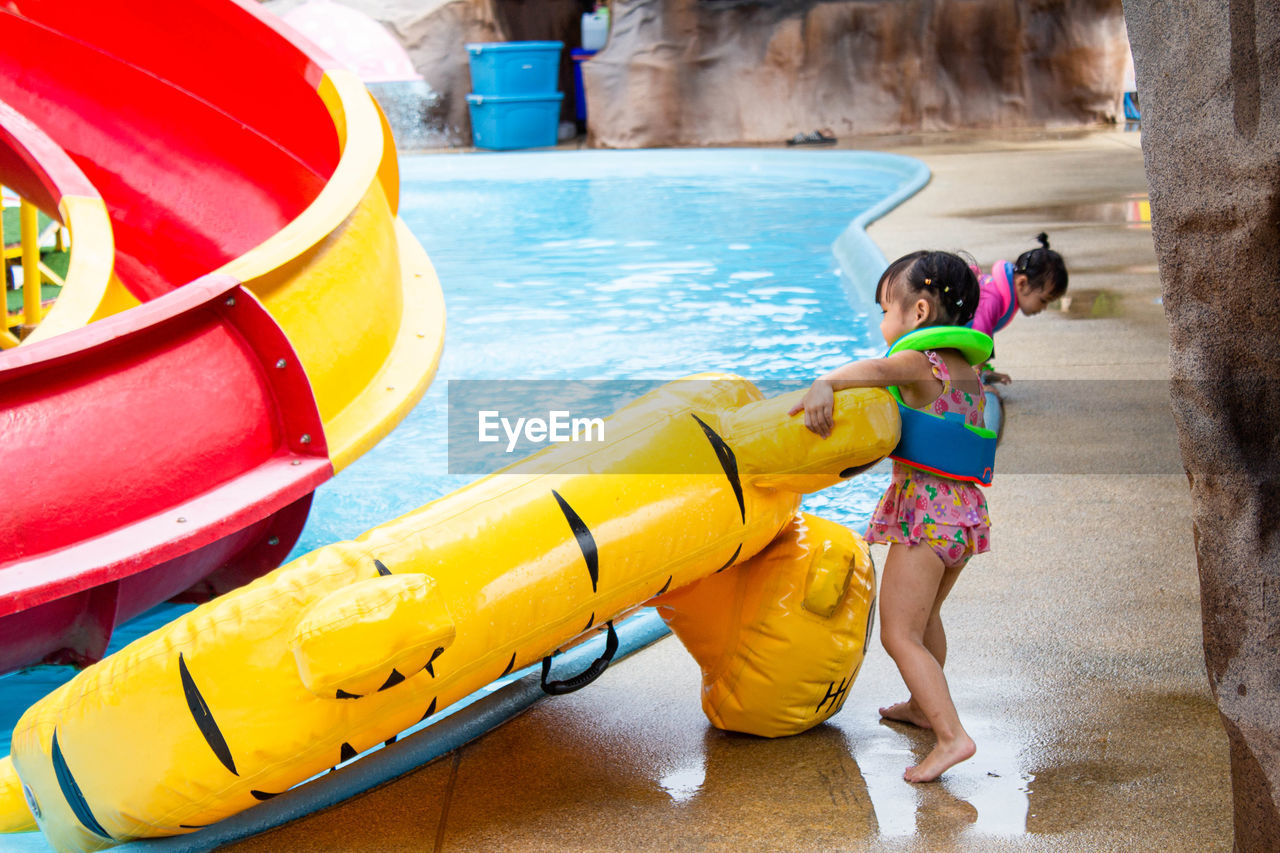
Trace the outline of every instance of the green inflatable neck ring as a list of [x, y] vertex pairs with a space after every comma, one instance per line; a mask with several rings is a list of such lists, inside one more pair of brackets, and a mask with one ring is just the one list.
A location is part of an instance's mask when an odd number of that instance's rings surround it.
[[980, 365], [991, 357], [993, 350], [993, 341], [990, 336], [969, 327], [957, 326], [931, 326], [917, 329], [902, 336], [889, 348], [888, 355], [905, 350], [957, 349], [970, 365]]
[[[959, 413], [949, 412], [941, 416], [907, 407], [897, 386], [887, 388], [897, 401], [902, 424], [900, 441], [890, 457], [917, 468], [949, 478], [990, 485], [993, 476], [996, 435], [993, 431], [967, 424]], [[887, 355], [906, 350], [957, 349], [971, 365], [981, 364], [991, 356], [993, 344], [990, 336], [967, 327], [935, 326], [915, 330], [899, 338], [890, 348]]]

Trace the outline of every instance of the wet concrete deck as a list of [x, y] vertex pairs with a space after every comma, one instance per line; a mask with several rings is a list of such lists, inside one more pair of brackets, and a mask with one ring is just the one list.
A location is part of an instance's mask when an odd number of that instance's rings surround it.
[[1045, 229], [1069, 263], [1072, 291], [1105, 290], [1112, 315], [1084, 320], [1050, 309], [1037, 318], [1020, 317], [999, 336], [997, 365], [1011, 374], [999, 476], [988, 494], [994, 525], [993, 552], [972, 562], [944, 609], [950, 646], [947, 670], [959, 712], [978, 743], [979, 754], [929, 786], [902, 782], [901, 771], [929, 751], [930, 734], [878, 721], [876, 708], [906, 695], [884, 650], [874, 647], [843, 709], [830, 723], [800, 737], [771, 741], [711, 730], [698, 708], [698, 668], [672, 638], [615, 665], [588, 690], [546, 701], [478, 741], [412, 774], [335, 808], [235, 846], [236, 851], [618, 850], [929, 851], [1228, 850], [1232, 841], [1226, 740], [1206, 685], [1188, 491], [1178, 462], [1165, 389], [1168, 344], [1149, 229], [1132, 220], [1146, 188], [1138, 135], [1110, 131], [1008, 138], [958, 137], [882, 141], [877, 147], [920, 157], [934, 170], [930, 185], [869, 230], [889, 258], [920, 247], [964, 248], [986, 263], [1034, 247], [1034, 234]]

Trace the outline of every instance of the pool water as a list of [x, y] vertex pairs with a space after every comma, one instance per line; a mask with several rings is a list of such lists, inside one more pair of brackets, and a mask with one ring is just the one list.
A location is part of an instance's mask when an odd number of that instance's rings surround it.
[[[429, 253], [443, 285], [448, 315], [445, 349], [436, 379], [422, 401], [384, 441], [318, 490], [306, 528], [292, 556], [353, 536], [470, 482], [475, 476], [449, 475], [445, 437], [448, 381], [477, 379], [666, 380], [706, 371], [729, 371], [761, 383], [805, 381], [845, 361], [882, 352], [876, 306], [855, 301], [831, 251], [832, 243], [855, 218], [897, 191], [905, 179], [891, 157], [857, 152], [716, 151], [419, 155], [401, 161], [401, 215]], [[805, 508], [861, 530], [889, 476], [885, 466], [805, 500]], [[27, 706], [75, 674], [69, 667], [36, 667], [0, 677], [0, 754], [7, 754], [12, 727]], [[162, 605], [118, 630], [112, 651], [168, 621], [189, 606]], [[878, 275], [879, 270], [854, 270], [856, 276]]]
[[[899, 187], [902, 170], [879, 168], [886, 156], [856, 152], [717, 150], [466, 155], [422, 155], [402, 161], [401, 215], [429, 253], [443, 286], [448, 313], [445, 348], [438, 375], [423, 401], [388, 438], [318, 491], [312, 514], [294, 555], [358, 534], [476, 479], [475, 474], [449, 477], [446, 433], [448, 384], [452, 380], [668, 380], [706, 371], [736, 372], [778, 394], [780, 381], [804, 382], [848, 360], [882, 353], [878, 307], [855, 299], [832, 254], [832, 243], [854, 218]], [[887, 468], [805, 499], [804, 507], [861, 530], [887, 480]]]

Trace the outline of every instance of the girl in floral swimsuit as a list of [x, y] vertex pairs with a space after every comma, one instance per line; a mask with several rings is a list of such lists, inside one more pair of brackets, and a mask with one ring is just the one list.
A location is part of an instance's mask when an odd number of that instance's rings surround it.
[[[989, 550], [989, 520], [985, 498], [979, 486], [917, 469], [900, 462], [894, 462], [891, 482], [873, 514], [866, 536], [867, 542], [912, 545], [923, 542], [928, 544], [946, 566], [962, 567], [969, 557]], [[938, 415], [958, 411], [970, 425], [983, 426], [984, 394], [964, 391], [953, 386], [947, 364], [934, 350], [924, 350], [919, 353], [927, 358], [933, 375], [942, 385], [941, 394], [930, 404], [919, 409]]]
[[[891, 482], [872, 517], [866, 537], [869, 542], [890, 544], [882, 575], [880, 597], [881, 641], [897, 666], [911, 694], [908, 700], [879, 710], [883, 717], [934, 730], [937, 745], [922, 762], [905, 770], [904, 779], [915, 782], [932, 781], [950, 767], [972, 756], [977, 748], [961, 724], [942, 670], [947, 646], [939, 609], [970, 558], [989, 549], [990, 523], [984, 494], [974, 484], [919, 470], [895, 460]], [[898, 387], [905, 405], [936, 414], [961, 412], [969, 424], [982, 425], [983, 395], [977, 373], [956, 349], [905, 350], [883, 358], [852, 362], [819, 378], [791, 414], [804, 413], [806, 427], [825, 437], [831, 433], [834, 391], [852, 387]], [[915, 252], [890, 264], [877, 285], [876, 298], [884, 312], [880, 330], [889, 346], [909, 332], [932, 326], [963, 326], [971, 320], [978, 300], [978, 281], [966, 261], [947, 252]]]

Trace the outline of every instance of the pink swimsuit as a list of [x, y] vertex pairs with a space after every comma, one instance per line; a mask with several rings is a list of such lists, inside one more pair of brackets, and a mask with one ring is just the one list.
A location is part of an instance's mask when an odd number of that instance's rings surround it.
[[[926, 472], [895, 460], [891, 482], [873, 514], [865, 538], [872, 543], [928, 544], [948, 568], [963, 566], [972, 555], [989, 551], [990, 523], [985, 497], [979, 486]], [[983, 426], [984, 395], [975, 396], [952, 387], [948, 368], [935, 351], [924, 351], [931, 364], [933, 375], [943, 383], [942, 393], [931, 404], [920, 410], [933, 413], [960, 412], [971, 425]]]
[[993, 266], [990, 274], [985, 274], [975, 266], [970, 266], [979, 280], [979, 300], [974, 317], [969, 325], [976, 330], [992, 336], [1009, 324], [1016, 315], [1019, 305], [1013, 280], [1015, 271], [1013, 264], [1007, 261], [997, 261]]

